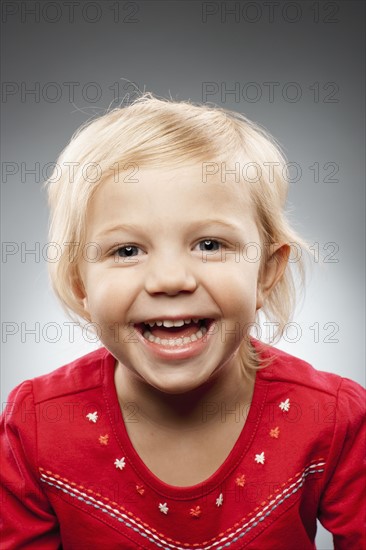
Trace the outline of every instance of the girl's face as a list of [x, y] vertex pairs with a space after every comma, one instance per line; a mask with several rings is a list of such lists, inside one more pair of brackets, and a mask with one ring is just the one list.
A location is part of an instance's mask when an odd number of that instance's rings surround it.
[[[207, 381], [225, 365], [238, 360], [236, 353], [250, 323], [254, 322], [256, 309], [261, 306], [257, 294], [260, 253], [260, 238], [246, 189], [227, 175], [222, 179], [219, 173], [202, 182], [202, 165], [198, 163], [190, 166], [162, 170], [142, 168], [132, 178], [126, 173], [119, 173], [119, 182], [105, 181], [93, 197], [88, 211], [87, 236], [88, 251], [80, 268], [85, 291], [84, 307], [91, 321], [97, 324], [101, 341], [121, 363], [140, 379], [159, 390], [169, 393], [182, 393], [198, 387]], [[93, 251], [100, 254], [96, 261], [92, 259]], [[172, 321], [181, 326], [171, 327]], [[147, 324], [156, 322], [152, 328]]]

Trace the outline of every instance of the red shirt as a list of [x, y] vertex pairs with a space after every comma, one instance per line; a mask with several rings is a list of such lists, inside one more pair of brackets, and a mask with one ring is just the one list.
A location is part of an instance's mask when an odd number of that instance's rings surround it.
[[[190, 487], [174, 487], [159, 480], [144, 464], [134, 449], [128, 436], [114, 386], [115, 358], [104, 348], [94, 351], [51, 373], [20, 384], [10, 395], [8, 405], [2, 418], [2, 449], [3, 517], [1, 549], [69, 550], [102, 549], [236, 550], [241, 549], [311, 550], [315, 548], [316, 518], [333, 534], [335, 549], [365, 549], [364, 496], [365, 391], [353, 381], [331, 374], [317, 371], [304, 361], [253, 339], [253, 343], [263, 357], [274, 356], [273, 364], [257, 373], [252, 403], [244, 428], [226, 460], [206, 481]], [[134, 407], [132, 403], [125, 421], [134, 421]], [[239, 407], [223, 414], [245, 414]]]

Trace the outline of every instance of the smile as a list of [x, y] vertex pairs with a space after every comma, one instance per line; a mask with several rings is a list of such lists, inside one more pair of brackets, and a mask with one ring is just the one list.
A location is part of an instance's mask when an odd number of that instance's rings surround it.
[[207, 328], [204, 326], [199, 326], [197, 331], [193, 333], [188, 336], [180, 337], [176, 337], [160, 338], [159, 336], [155, 336], [147, 329], [143, 334], [144, 338], [154, 343], [164, 345], [174, 346], [178, 346], [199, 340], [207, 333]]
[[200, 319], [196, 318], [173, 320], [164, 319], [140, 323], [134, 326], [141, 340], [155, 353], [162, 354], [167, 358], [171, 355], [177, 359], [191, 356], [201, 352], [207, 344], [210, 337], [210, 328], [215, 320], [206, 318]]

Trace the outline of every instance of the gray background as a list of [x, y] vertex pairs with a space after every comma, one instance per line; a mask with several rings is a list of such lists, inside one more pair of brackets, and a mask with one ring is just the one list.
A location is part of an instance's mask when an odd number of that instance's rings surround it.
[[[94, 114], [135, 98], [134, 87], [165, 97], [211, 102], [242, 112], [268, 129], [280, 141], [290, 162], [294, 162], [300, 178], [291, 185], [289, 205], [294, 226], [314, 247], [311, 275], [304, 300], [298, 306], [294, 320], [295, 324], [278, 346], [312, 363], [319, 370], [331, 371], [365, 384], [364, 327], [364, 145], [364, 2], [228, 2], [170, 1], [109, 2], [78, 2], [73, 10], [62, 2], [22, 2], [3, 2], [2, 143], [2, 309], [2, 405], [13, 387], [21, 381], [49, 371], [95, 348], [91, 334], [72, 331], [49, 286], [43, 249], [47, 242], [47, 203], [40, 185], [48, 174], [47, 163], [52, 163], [78, 126]], [[332, 548], [330, 535], [320, 529], [317, 539], [318, 549]]]

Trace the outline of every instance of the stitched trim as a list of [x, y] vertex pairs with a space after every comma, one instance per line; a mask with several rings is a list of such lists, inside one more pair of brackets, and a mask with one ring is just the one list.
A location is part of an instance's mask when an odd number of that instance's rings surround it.
[[[268, 504], [263, 503], [231, 528], [226, 531], [227, 535], [223, 532], [212, 539], [199, 544], [193, 543], [189, 544], [174, 540], [160, 533], [117, 503], [112, 501], [105, 497], [57, 475], [40, 467], [41, 481], [83, 502], [88, 505], [100, 510], [112, 517], [160, 548], [178, 550], [208, 550], [212, 549], [221, 550], [230, 546], [239, 540], [263, 521], [275, 510], [303, 486], [308, 475], [324, 472], [325, 463], [322, 458], [316, 463], [312, 463], [283, 484], [280, 489], [270, 496]], [[229, 533], [233, 528], [238, 528], [234, 531]]]

